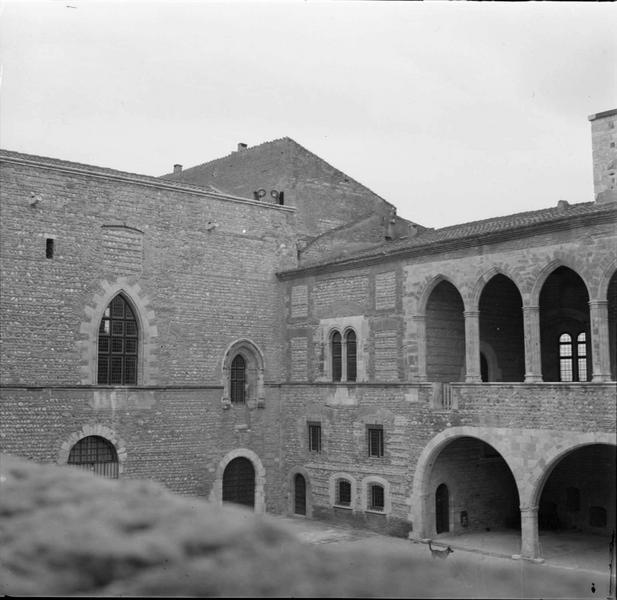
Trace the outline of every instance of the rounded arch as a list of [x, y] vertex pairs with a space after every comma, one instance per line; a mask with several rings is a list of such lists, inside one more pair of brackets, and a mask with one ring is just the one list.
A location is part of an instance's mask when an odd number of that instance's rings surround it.
[[529, 302], [526, 304], [533, 306], [538, 306], [540, 301], [540, 294], [545, 283], [549, 276], [556, 270], [561, 267], [569, 269], [579, 276], [583, 283], [589, 297], [590, 286], [585, 276], [585, 269], [571, 261], [560, 258], [556, 258], [544, 266], [537, 274], [529, 294]]
[[[357, 506], [357, 480], [351, 475], [344, 472], [336, 472], [330, 476], [328, 485], [329, 491], [330, 506], [335, 507], [339, 507], [343, 506], [350, 509], [354, 512], [356, 512]], [[338, 499], [338, 482], [342, 480], [350, 483], [350, 503], [348, 506], [339, 504]]]
[[84, 425], [81, 430], [72, 433], [62, 442], [58, 451], [56, 461], [58, 465], [67, 465], [71, 449], [81, 440], [90, 436], [100, 437], [107, 441], [115, 450], [118, 461], [118, 475], [122, 475], [127, 458], [126, 444], [113, 429], [99, 423]]
[[221, 506], [223, 502], [223, 478], [225, 470], [228, 464], [235, 459], [240, 457], [248, 459], [252, 464], [255, 470], [255, 491], [254, 512], [258, 514], [265, 514], [265, 493], [266, 471], [258, 455], [252, 450], [245, 448], [238, 448], [227, 453], [218, 463], [215, 474], [215, 480], [209, 496], [209, 500]]
[[[531, 507], [537, 507], [545, 484], [548, 479], [555, 468], [560, 461], [577, 450], [588, 446], [599, 445], [617, 446], [617, 441], [615, 434], [601, 433], [589, 433], [585, 434], [573, 434], [574, 441], [566, 447], [560, 444], [552, 448], [545, 448], [547, 454], [541, 466], [539, 465], [529, 473], [529, 482], [525, 500], [527, 505]], [[523, 503], [523, 497], [521, 497], [521, 506]]]
[[246, 337], [235, 341], [230, 344], [225, 351], [222, 361], [222, 380], [223, 390], [222, 403], [228, 408], [231, 404], [231, 379], [232, 363], [239, 354], [245, 362], [246, 376], [246, 400], [249, 407], [263, 407], [265, 402], [264, 381], [264, 360], [263, 355], [256, 343]]
[[464, 308], [464, 310], [467, 310], [464, 297], [456, 282], [448, 276], [442, 274], [438, 274], [431, 278], [424, 286], [419, 296], [416, 314], [421, 315], [426, 315], [426, 312], [428, 301], [432, 293], [437, 286], [444, 281], [450, 284], [455, 288], [462, 300]]
[[434, 436], [424, 447], [417, 462], [414, 474], [409, 502], [411, 509], [408, 517], [412, 524], [415, 537], [429, 537], [428, 528], [429, 524], [430, 504], [435, 500], [429, 486], [432, 468], [440, 454], [449, 444], [460, 438], [474, 438], [491, 446], [496, 450], [504, 461], [513, 477], [520, 499], [522, 498], [518, 474], [514, 467], [512, 459], [509, 452], [508, 439], [503, 433], [495, 428], [487, 428], [463, 426], [446, 429]]
[[158, 335], [155, 314], [151, 307], [149, 297], [144, 294], [139, 284], [130, 282], [127, 277], [121, 277], [111, 283], [106, 280], [99, 282], [99, 290], [93, 296], [90, 302], [85, 308], [85, 316], [80, 325], [81, 338], [78, 344], [81, 356], [81, 385], [97, 385], [98, 357], [98, 334], [100, 324], [106, 309], [115, 297], [121, 294], [132, 310], [138, 325], [138, 342], [137, 385], [151, 385], [156, 384], [156, 378], [158, 355], [158, 347], [155, 342]]
[[522, 299], [521, 287], [514, 274], [511, 270], [502, 266], [493, 266], [481, 274], [476, 281], [471, 291], [469, 299], [469, 310], [478, 310], [479, 306], [480, 298], [487, 284], [497, 275], [502, 275], [511, 281], [518, 291]]
[[288, 472], [287, 481], [287, 508], [288, 514], [295, 515], [294, 504], [295, 500], [294, 496], [295, 490], [295, 476], [300, 475], [304, 478], [306, 485], [306, 496], [305, 500], [306, 504], [306, 518], [312, 518], [312, 507], [313, 503], [311, 478], [306, 468], [302, 466], [295, 466]]

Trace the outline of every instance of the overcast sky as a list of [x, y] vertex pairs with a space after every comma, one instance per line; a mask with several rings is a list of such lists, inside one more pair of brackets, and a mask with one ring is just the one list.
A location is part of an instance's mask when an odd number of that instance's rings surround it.
[[589, 115], [617, 107], [617, 7], [614, 3], [332, 2], [295, 1], [277, 2], [95, 2], [88, 0], [53, 0], [30, 2], [1, 2], [0, 33], [2, 76], [0, 95], [0, 144], [3, 148], [157, 176], [170, 171], [174, 162], [189, 167], [230, 153], [240, 141], [251, 146], [287, 135], [397, 206], [398, 214], [427, 226], [436, 227], [555, 205], [560, 198], [573, 203], [594, 200]]

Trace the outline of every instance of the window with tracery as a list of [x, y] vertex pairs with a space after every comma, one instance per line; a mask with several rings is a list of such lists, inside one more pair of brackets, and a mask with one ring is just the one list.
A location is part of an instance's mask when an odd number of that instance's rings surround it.
[[586, 332], [581, 332], [574, 336], [569, 333], [565, 332], [559, 336], [559, 363], [560, 381], [564, 382], [581, 381], [588, 381], [587, 359], [588, 357], [587, 344], [587, 336]]
[[97, 383], [103, 385], [137, 385], [138, 333], [138, 326], [134, 313], [129, 304], [122, 295], [118, 294], [112, 300], [105, 310], [99, 326], [98, 337], [98, 370]]

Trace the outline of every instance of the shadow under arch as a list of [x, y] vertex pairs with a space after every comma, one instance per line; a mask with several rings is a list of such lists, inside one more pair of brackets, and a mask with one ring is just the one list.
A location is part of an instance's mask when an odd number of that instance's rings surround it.
[[[481, 453], [483, 443], [496, 451], [496, 455], [482, 457], [488, 461], [501, 459], [512, 479], [513, 488], [517, 494], [516, 503], [517, 512], [521, 496], [519, 479], [508, 454], [508, 449], [501, 433], [493, 428], [483, 428], [463, 426], [450, 428], [439, 433], [426, 444], [417, 462], [412, 485], [409, 519], [413, 526], [413, 538], [425, 538], [434, 536], [434, 491], [431, 486], [431, 479], [433, 475], [433, 470], [443, 451], [458, 440], [472, 438]], [[454, 494], [460, 493], [460, 489], [453, 485]], [[453, 524], [456, 519], [452, 518]]]
[[466, 299], [461, 292], [456, 282], [451, 277], [441, 274], [439, 274], [432, 277], [424, 286], [418, 300], [416, 314], [419, 315], [426, 315], [427, 305], [431, 294], [440, 283], [444, 282], [448, 283], [454, 287], [460, 296], [463, 303], [464, 310], [467, 310], [466, 305]]
[[529, 295], [529, 300], [528, 304], [534, 306], [538, 306], [540, 301], [540, 295], [543, 287], [546, 281], [554, 271], [561, 267], [566, 268], [574, 272], [582, 281], [589, 297], [590, 287], [589, 281], [586, 278], [586, 274], [584, 269], [568, 260], [557, 258], [551, 261], [542, 268], [537, 274]]

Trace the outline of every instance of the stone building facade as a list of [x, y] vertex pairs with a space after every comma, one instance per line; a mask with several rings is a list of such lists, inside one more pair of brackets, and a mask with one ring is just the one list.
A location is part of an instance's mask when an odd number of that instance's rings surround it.
[[556, 529], [607, 534], [615, 528], [615, 426], [617, 363], [617, 203], [610, 181], [617, 110], [591, 117], [596, 199], [434, 230], [397, 217], [393, 206], [287, 138], [238, 151], [226, 158], [157, 178], [6, 151], [0, 153], [2, 173], [0, 450], [40, 461], [76, 465], [109, 477], [154, 478], [177, 492], [248, 505], [255, 510], [346, 521], [393, 534], [424, 538], [467, 531], [505, 528], [520, 529], [522, 557], [539, 557], [539, 530]]

